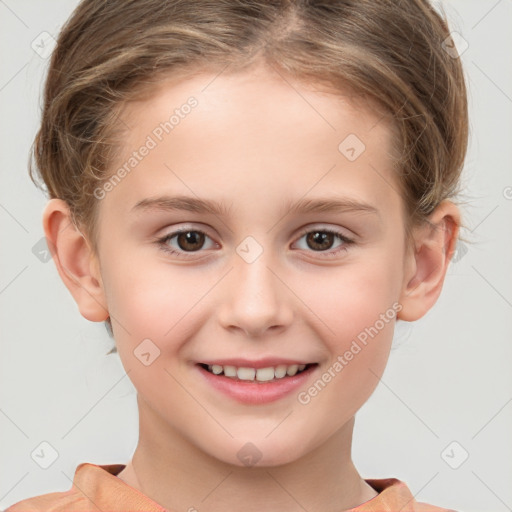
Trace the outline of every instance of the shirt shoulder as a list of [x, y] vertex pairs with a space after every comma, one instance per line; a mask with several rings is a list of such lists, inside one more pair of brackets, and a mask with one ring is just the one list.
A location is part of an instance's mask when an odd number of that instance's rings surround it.
[[458, 512], [454, 510], [416, 501], [413, 495], [406, 484], [406, 483], [396, 478], [388, 478], [386, 479], [365, 479], [366, 482], [379, 493], [379, 494], [372, 499], [354, 508], [346, 512], [449, 512]]
[[92, 510], [91, 502], [83, 496], [78, 495], [74, 490], [65, 492], [55, 492], [28, 498], [18, 502], [8, 508], [5, 512], [62, 512], [66, 511], [73, 512], [83, 512]]
[[[25, 499], [9, 507], [5, 512], [96, 512], [100, 509], [104, 512], [170, 512], [137, 490], [127, 485], [115, 476], [126, 466], [117, 464], [99, 466], [94, 464], [82, 463], [76, 469], [72, 487], [69, 491], [50, 493]], [[395, 478], [385, 479], [365, 479], [367, 483], [379, 493], [375, 498], [345, 512], [457, 512], [457, 511], [421, 502], [417, 502], [405, 483]]]
[[126, 484], [115, 476], [126, 466], [121, 464], [99, 465], [83, 463], [77, 466], [71, 490], [45, 494], [28, 498], [11, 505], [5, 512], [96, 512], [100, 510], [104, 512], [169, 512], [140, 492]]

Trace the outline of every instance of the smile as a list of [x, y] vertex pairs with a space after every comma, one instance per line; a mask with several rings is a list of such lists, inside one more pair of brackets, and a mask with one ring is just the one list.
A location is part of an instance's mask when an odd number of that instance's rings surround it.
[[254, 362], [239, 359], [227, 361], [212, 361], [195, 364], [199, 376], [208, 387], [238, 402], [250, 405], [264, 404], [291, 397], [301, 388], [305, 388], [308, 384], [319, 372], [319, 363], [306, 364], [301, 361], [270, 360]]
[[269, 382], [294, 376], [301, 373], [313, 365], [299, 364], [270, 366], [262, 368], [243, 367], [238, 367], [230, 365], [215, 365], [199, 364], [207, 371], [215, 375], [222, 375], [234, 380], [265, 382]]

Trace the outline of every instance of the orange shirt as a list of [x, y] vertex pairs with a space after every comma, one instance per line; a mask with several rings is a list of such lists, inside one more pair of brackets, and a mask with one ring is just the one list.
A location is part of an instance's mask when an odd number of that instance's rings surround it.
[[[105, 512], [170, 512], [139, 491], [128, 485], [115, 476], [124, 469], [125, 465], [120, 464], [98, 465], [87, 463], [81, 463], [76, 467], [72, 488], [68, 491], [51, 493], [33, 497], [21, 501], [8, 508], [5, 512], [96, 512], [100, 511]], [[395, 478], [385, 479], [366, 479], [365, 481], [379, 493], [376, 497], [355, 508], [351, 508], [349, 512], [457, 512], [451, 510], [417, 502], [405, 483]]]

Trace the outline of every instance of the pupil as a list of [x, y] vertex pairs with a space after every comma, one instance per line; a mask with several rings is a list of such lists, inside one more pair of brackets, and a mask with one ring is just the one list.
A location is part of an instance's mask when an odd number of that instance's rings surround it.
[[[332, 233], [318, 232], [312, 232], [308, 237], [308, 242], [312, 240], [312, 248], [315, 249], [315, 246], [320, 249], [324, 249], [329, 248], [332, 242], [333, 235]], [[327, 247], [323, 244], [326, 240], [329, 242]]]
[[[194, 251], [199, 250], [204, 242], [204, 235], [205, 234], [193, 231], [185, 232], [179, 234], [177, 238], [180, 249], [185, 250], [189, 250]], [[199, 245], [196, 247], [194, 247], [194, 244]]]

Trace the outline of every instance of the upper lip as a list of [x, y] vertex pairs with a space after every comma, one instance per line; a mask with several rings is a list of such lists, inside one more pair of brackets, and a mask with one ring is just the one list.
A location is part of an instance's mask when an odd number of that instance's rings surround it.
[[210, 360], [202, 360], [199, 364], [213, 365], [226, 366], [245, 367], [258, 369], [259, 368], [275, 367], [281, 365], [292, 366], [290, 365], [315, 364], [310, 361], [302, 361], [294, 359], [268, 357], [257, 360], [250, 360], [243, 358], [234, 358]]

